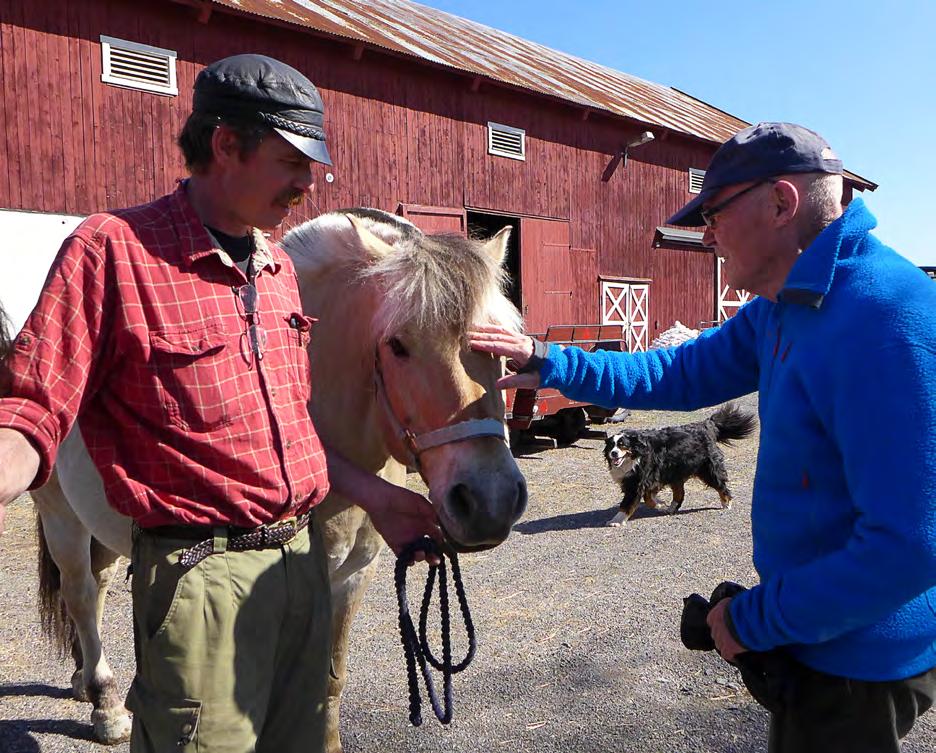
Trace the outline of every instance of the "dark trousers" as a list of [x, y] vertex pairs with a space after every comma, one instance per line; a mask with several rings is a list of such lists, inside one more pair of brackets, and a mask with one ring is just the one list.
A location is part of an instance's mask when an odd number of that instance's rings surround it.
[[911, 730], [917, 718], [929, 709], [936, 699], [936, 668], [917, 676], [898, 681], [867, 682], [828, 675], [797, 664], [795, 687], [781, 713], [771, 713], [768, 753], [900, 753], [899, 740]]

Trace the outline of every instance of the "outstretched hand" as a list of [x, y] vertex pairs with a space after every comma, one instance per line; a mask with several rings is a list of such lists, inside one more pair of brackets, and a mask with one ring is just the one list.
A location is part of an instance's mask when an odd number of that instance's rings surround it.
[[[494, 355], [507, 358], [509, 368], [521, 369], [528, 363], [534, 352], [533, 339], [527, 335], [497, 325], [477, 324], [468, 333], [468, 343], [473, 350], [490, 353]], [[539, 373], [518, 373], [508, 375], [498, 380], [497, 385], [499, 389], [517, 388], [522, 389], [537, 389], [540, 382]]]

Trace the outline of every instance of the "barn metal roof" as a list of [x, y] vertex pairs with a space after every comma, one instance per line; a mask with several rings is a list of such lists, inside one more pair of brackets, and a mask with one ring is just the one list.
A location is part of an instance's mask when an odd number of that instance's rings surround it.
[[[584, 109], [610, 113], [718, 144], [750, 124], [677, 89], [648, 81], [481, 24], [407, 0], [213, 0], [208, 5], [199, 2], [199, 7], [217, 6], [307, 28], [370, 45], [579, 105]], [[875, 189], [877, 185], [849, 172], [847, 176], [863, 188]]]

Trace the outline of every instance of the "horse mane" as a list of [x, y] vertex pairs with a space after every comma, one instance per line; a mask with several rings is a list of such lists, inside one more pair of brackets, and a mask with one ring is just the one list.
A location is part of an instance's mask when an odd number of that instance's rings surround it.
[[[301, 280], [340, 265], [348, 270], [350, 283], [376, 282], [381, 293], [373, 321], [375, 336], [387, 336], [408, 326], [431, 332], [449, 331], [464, 335], [475, 322], [496, 323], [518, 331], [522, 329], [520, 314], [504, 294], [507, 274], [485, 250], [483, 241], [454, 234], [426, 235], [405, 218], [375, 209], [354, 208], [327, 213], [292, 230], [283, 240], [283, 247], [291, 257]], [[394, 253], [376, 258], [368, 256], [357, 241], [355, 231], [347, 217], [350, 213], [369, 231], [393, 248]]]

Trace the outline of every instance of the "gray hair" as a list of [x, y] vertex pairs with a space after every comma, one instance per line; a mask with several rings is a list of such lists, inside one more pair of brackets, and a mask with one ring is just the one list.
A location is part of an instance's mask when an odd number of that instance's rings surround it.
[[843, 212], [842, 201], [844, 185], [842, 175], [822, 173], [806, 173], [791, 178], [803, 197], [804, 212], [803, 217], [803, 230], [813, 238], [827, 226], [839, 218]]

